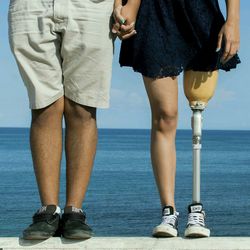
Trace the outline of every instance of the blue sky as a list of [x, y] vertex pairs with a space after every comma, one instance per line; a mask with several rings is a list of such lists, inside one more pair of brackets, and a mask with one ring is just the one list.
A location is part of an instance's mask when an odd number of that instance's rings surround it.
[[[237, 129], [250, 130], [250, 82], [249, 78], [250, 64], [250, 28], [249, 24], [250, 8], [250, 1], [246, 0], [241, 0], [241, 41], [240, 56], [242, 63], [237, 70], [233, 70], [228, 73], [221, 72], [216, 93], [204, 113], [204, 129]], [[141, 76], [128, 68], [120, 68], [118, 64], [118, 58], [120, 42], [116, 40], [116, 46], [113, 69], [113, 74], [111, 94], [111, 108], [106, 110], [98, 110], [98, 126], [101, 128], [150, 128], [150, 111]], [[8, 45], [7, 18], [8, 0], [0, 0], [0, 84], [1, 88], [0, 95], [0, 127], [29, 127], [30, 121], [30, 111], [28, 107], [28, 100], [26, 90], [19, 75], [15, 62]], [[191, 112], [186, 99], [183, 93], [182, 80], [182, 75], [179, 78], [179, 129], [189, 129]], [[225, 8], [224, 0], [219, 0], [224, 14]]]

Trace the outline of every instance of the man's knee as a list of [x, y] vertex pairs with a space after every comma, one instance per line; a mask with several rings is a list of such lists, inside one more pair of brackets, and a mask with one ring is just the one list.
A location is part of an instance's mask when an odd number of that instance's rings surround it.
[[32, 110], [32, 123], [36, 123], [41, 125], [48, 124], [48, 122], [49, 122], [55, 119], [62, 119], [63, 114], [64, 110], [64, 105], [63, 98], [61, 98], [52, 104], [44, 108], [40, 109]]
[[96, 119], [96, 108], [87, 106], [81, 105], [69, 100], [68, 100], [66, 101], [65, 102], [65, 111], [64, 109], [65, 117], [66, 121], [69, 121], [74, 120], [72, 121], [87, 123], [85, 122], [95, 121]]

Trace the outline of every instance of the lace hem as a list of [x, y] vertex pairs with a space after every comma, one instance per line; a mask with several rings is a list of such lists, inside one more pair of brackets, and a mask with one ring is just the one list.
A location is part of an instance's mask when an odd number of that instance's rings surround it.
[[215, 65], [211, 65], [207, 66], [206, 67], [195, 64], [186, 66], [186, 67], [182, 65], [178, 66], [169, 66], [161, 67], [157, 74], [155, 71], [146, 69], [124, 64], [121, 64], [122, 67], [132, 67], [134, 71], [142, 74], [143, 76], [155, 79], [158, 79], [168, 77], [175, 77], [179, 75], [184, 71], [190, 70], [197, 71], [211, 72], [217, 70], [223, 70], [227, 72], [231, 70], [236, 68], [238, 64], [242, 63], [237, 55], [234, 57], [229, 61], [227, 63], [223, 64], [219, 62]]

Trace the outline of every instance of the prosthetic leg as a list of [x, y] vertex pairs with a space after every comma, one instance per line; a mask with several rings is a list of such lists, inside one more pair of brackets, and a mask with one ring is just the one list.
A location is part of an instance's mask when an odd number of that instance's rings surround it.
[[218, 75], [218, 71], [210, 72], [200, 72], [188, 71], [184, 73], [184, 91], [187, 98], [189, 102], [190, 107], [193, 113], [192, 120], [193, 142], [193, 185], [192, 204], [188, 206], [189, 214], [187, 226], [185, 233], [185, 237], [210, 237], [210, 231], [205, 225], [205, 213], [202, 206], [200, 196], [200, 172], [201, 150], [202, 124], [202, 113], [206, 107], [207, 103], [212, 97], [214, 93], [217, 83]]

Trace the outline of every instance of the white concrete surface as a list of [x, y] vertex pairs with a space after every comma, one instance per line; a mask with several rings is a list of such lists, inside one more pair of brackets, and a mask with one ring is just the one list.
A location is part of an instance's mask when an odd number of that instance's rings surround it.
[[34, 249], [38, 250], [47, 249], [51, 250], [58, 249], [70, 250], [87, 249], [141, 249], [146, 250], [150, 249], [183, 250], [197, 250], [195, 249], [204, 250], [250, 250], [250, 237], [214, 237], [199, 239], [186, 239], [178, 237], [177, 238], [159, 239], [152, 238], [148, 237], [95, 237], [91, 239], [83, 241], [74, 241], [68, 240], [61, 238], [51, 238], [47, 240], [43, 241], [25, 241], [18, 238], [11, 237], [9, 238], [0, 238], [0, 249], [6, 249], [10, 250], [23, 249], [27, 250], [30, 249]]

